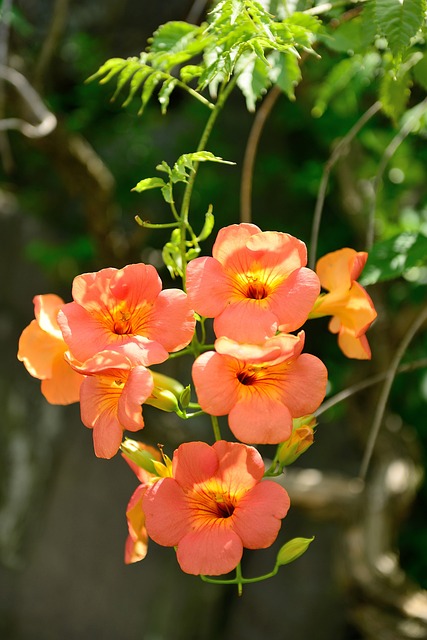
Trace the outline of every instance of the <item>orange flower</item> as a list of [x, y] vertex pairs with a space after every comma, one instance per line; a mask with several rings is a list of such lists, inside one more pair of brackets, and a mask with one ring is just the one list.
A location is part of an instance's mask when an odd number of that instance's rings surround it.
[[301, 353], [304, 345], [304, 331], [297, 335], [281, 334], [257, 345], [241, 344], [224, 337], [216, 340], [215, 345], [216, 352], [208, 351], [199, 356], [193, 365], [192, 374], [199, 404], [206, 413], [219, 416], [228, 414], [229, 427], [236, 438], [248, 444], [277, 444], [289, 438], [292, 430], [293, 419], [312, 413], [318, 408], [325, 395], [327, 379], [327, 369], [316, 356]]
[[238, 443], [220, 441], [211, 446], [203, 442], [191, 442], [182, 444], [174, 453], [172, 464], [172, 477], [165, 477], [147, 487], [142, 498], [142, 503], [148, 535], [160, 545], [176, 547], [178, 561], [182, 570], [190, 574], [221, 575], [233, 570], [240, 562], [244, 548], [253, 549], [265, 549], [275, 541], [281, 525], [281, 519], [286, 516], [290, 503], [287, 492], [275, 482], [263, 480], [264, 464], [261, 456], [255, 448]]
[[377, 316], [372, 300], [363, 287], [356, 281], [364, 267], [368, 256], [367, 252], [358, 252], [349, 248], [342, 249], [325, 255], [317, 262], [316, 272], [319, 277], [322, 287], [330, 292], [319, 296], [309, 317], [313, 318], [332, 315], [329, 325], [330, 332], [338, 334], [338, 345], [347, 357], [359, 359], [371, 359], [371, 351], [365, 333]]
[[[142, 500], [148, 487], [160, 477], [138, 466], [123, 452], [123, 456], [137, 476], [141, 483], [137, 488], [130, 499], [126, 510], [126, 514], [129, 534], [125, 546], [125, 563], [128, 564], [134, 563], [145, 558], [148, 548], [148, 537], [145, 525], [145, 515], [142, 506]], [[139, 451], [152, 457], [153, 461], [161, 461], [161, 454], [159, 450], [139, 442], [132, 441], [132, 445], [136, 446]]]
[[83, 380], [83, 376], [75, 372], [64, 359], [64, 354], [68, 348], [63, 339], [61, 331], [57, 322], [57, 315], [64, 302], [59, 296], [53, 294], [37, 295], [33, 300], [36, 319], [32, 321], [23, 331], [20, 338], [17, 358], [23, 362], [30, 375], [41, 380], [41, 392], [50, 403], [66, 405], [79, 401], [80, 386]]
[[225, 227], [220, 230], [214, 244], [211, 257], [196, 258], [189, 263], [187, 270], [187, 291], [191, 306], [201, 315], [214, 318], [214, 330], [217, 337], [226, 337], [246, 343], [259, 343], [279, 332], [288, 332], [298, 329], [306, 320], [320, 289], [319, 280], [315, 273], [306, 267], [307, 255], [305, 244], [289, 234], [278, 232], [262, 232], [256, 225], [243, 223]]

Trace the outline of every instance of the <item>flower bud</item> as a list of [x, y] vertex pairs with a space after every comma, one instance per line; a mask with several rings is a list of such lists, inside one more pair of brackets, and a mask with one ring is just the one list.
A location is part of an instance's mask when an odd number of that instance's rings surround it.
[[142, 443], [128, 438], [125, 438], [120, 446], [120, 450], [124, 456], [139, 467], [151, 474], [158, 475], [155, 465], [156, 461], [153, 457], [153, 455], [150, 450], [154, 452], [153, 447], [148, 447]]
[[305, 417], [294, 420], [293, 430], [289, 439], [282, 443], [278, 458], [279, 462], [282, 467], [290, 465], [314, 443], [314, 434], [315, 420], [314, 416], [305, 416]]
[[283, 545], [279, 551], [276, 560], [276, 566], [282, 566], [291, 562], [292, 562], [304, 554], [310, 544], [314, 540], [314, 536], [311, 538], [302, 538], [300, 537], [292, 539]]
[[173, 378], [157, 372], [151, 372], [153, 377], [154, 387], [150, 397], [145, 400], [145, 404], [150, 405], [167, 412], [175, 412], [180, 411], [180, 409], [178, 401], [184, 390], [184, 386], [178, 381]]

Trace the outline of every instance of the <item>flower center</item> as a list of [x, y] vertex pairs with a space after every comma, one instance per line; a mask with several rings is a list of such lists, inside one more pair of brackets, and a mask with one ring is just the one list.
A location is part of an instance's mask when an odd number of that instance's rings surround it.
[[219, 517], [224, 518], [229, 518], [233, 513], [235, 508], [234, 505], [224, 502], [218, 502], [217, 500], [217, 513]]
[[249, 283], [247, 289], [246, 293], [247, 297], [251, 299], [260, 300], [265, 299], [268, 295], [268, 290], [264, 283], [263, 283], [256, 280]]
[[130, 313], [125, 311], [121, 311], [118, 313], [118, 317], [116, 317], [113, 327], [113, 332], [119, 335], [130, 334], [132, 333], [132, 326], [130, 321], [131, 317]]
[[237, 374], [237, 378], [242, 385], [248, 386], [254, 384], [256, 381], [256, 373], [251, 369], [246, 369], [242, 371], [241, 371]]

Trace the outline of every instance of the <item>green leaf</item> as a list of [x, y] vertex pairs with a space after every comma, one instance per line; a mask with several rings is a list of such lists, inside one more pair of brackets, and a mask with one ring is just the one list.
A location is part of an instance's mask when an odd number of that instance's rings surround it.
[[153, 52], [169, 52], [180, 51], [186, 48], [189, 36], [193, 37], [195, 33], [199, 32], [199, 27], [183, 21], [172, 21], [160, 26], [155, 32], [150, 42], [150, 50]]
[[169, 103], [171, 93], [172, 93], [178, 81], [173, 78], [169, 78], [163, 83], [162, 87], [159, 92], [158, 97], [159, 102], [161, 105], [161, 112], [163, 115], [166, 114]]
[[291, 540], [286, 543], [281, 548], [278, 553], [276, 560], [276, 566], [282, 566], [288, 564], [303, 555], [308, 548], [310, 544], [314, 539], [314, 535], [312, 538], [304, 538], [298, 537]]
[[271, 80], [287, 95], [290, 100], [295, 100], [295, 86], [298, 85], [302, 77], [297, 57], [292, 53], [276, 53], [275, 51], [269, 59], [272, 66], [270, 73]]
[[131, 191], [141, 192], [152, 189], [157, 188], [163, 188], [166, 184], [163, 179], [156, 177], [148, 178], [144, 179], [137, 183], [137, 185]]
[[382, 106], [383, 111], [387, 115], [396, 123], [404, 111], [410, 95], [410, 88], [412, 85], [411, 75], [407, 73], [396, 75], [393, 70], [388, 70], [384, 75], [380, 85], [379, 96]]
[[196, 78], [199, 78], [203, 71], [203, 67], [200, 65], [186, 65], [180, 68], [180, 76], [183, 82], [187, 84], [192, 80]]
[[238, 75], [237, 84], [241, 90], [246, 100], [247, 110], [254, 113], [256, 102], [266, 91], [271, 82], [268, 76], [269, 66], [267, 61], [267, 65], [258, 57], [253, 53], [248, 52], [240, 57], [238, 64], [236, 66], [236, 72]]
[[157, 71], [153, 71], [150, 76], [146, 80], [142, 91], [141, 100], [141, 106], [137, 114], [141, 116], [151, 96], [157, 85], [161, 80], [164, 77], [162, 73]]
[[[128, 63], [128, 61], [122, 58], [113, 58], [108, 60], [99, 68], [97, 72], [86, 79], [87, 83], [92, 81], [99, 78], [99, 82], [103, 84], [120, 72]], [[135, 60], [135, 58], [132, 58], [131, 61]]]
[[364, 39], [362, 27], [364, 26], [361, 18], [355, 18], [343, 23], [321, 39], [329, 49], [343, 53], [347, 53], [350, 55], [363, 51], [366, 47]]
[[128, 98], [122, 103], [122, 107], [128, 106], [134, 97], [136, 93], [141, 86], [145, 79], [151, 72], [151, 68], [147, 66], [144, 66], [134, 73], [130, 82]]
[[425, 53], [423, 56], [413, 68], [413, 75], [417, 83], [427, 92], [427, 56]]
[[418, 232], [404, 232], [384, 241], [375, 244], [370, 251], [367, 263], [363, 273], [359, 281], [364, 286], [397, 278], [404, 275], [412, 268], [427, 265], [427, 236]]
[[345, 88], [359, 71], [362, 63], [362, 59], [360, 55], [356, 55], [351, 58], [343, 59], [334, 66], [324, 82], [319, 89], [317, 93], [317, 97], [311, 113], [315, 117], [321, 117], [325, 111], [330, 101], [334, 96]]
[[172, 182], [178, 182], [182, 181], [186, 182], [190, 172], [194, 169], [196, 164], [200, 162], [213, 162], [231, 165], [235, 164], [234, 162], [226, 161], [210, 152], [204, 151], [200, 151], [181, 155], [176, 162], [171, 173]]
[[392, 54], [396, 58], [404, 52], [408, 47], [412, 38], [417, 34], [423, 24], [425, 11], [425, 0], [375, 0], [375, 13], [377, 22], [382, 32], [387, 39]]

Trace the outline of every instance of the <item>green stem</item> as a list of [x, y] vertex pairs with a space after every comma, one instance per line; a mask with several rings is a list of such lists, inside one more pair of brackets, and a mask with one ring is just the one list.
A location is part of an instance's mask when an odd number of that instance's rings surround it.
[[143, 220], [137, 215], [136, 217], [135, 215], [135, 220], [138, 224], [139, 225], [146, 228], [157, 229], [175, 228], [179, 226], [179, 222], [167, 223], [151, 223]]
[[[181, 206], [181, 213], [180, 217], [181, 223], [181, 246], [183, 281], [183, 287], [185, 291], [186, 271], [187, 262], [186, 257], [186, 232], [188, 227], [189, 211], [190, 202], [199, 163], [195, 163], [186, 185]], [[227, 99], [234, 87], [238, 76], [234, 76], [227, 85], [224, 83], [219, 93], [217, 101], [206, 124], [205, 128], [200, 139], [196, 152], [204, 151], [215, 122]]]
[[[256, 583], [273, 577], [278, 573], [279, 565], [276, 565], [274, 569], [270, 572], [266, 574], [253, 578], [244, 578], [241, 574], [237, 575], [238, 571], [236, 567], [236, 577], [232, 579], [220, 579], [210, 578], [201, 574], [200, 577], [204, 582], [215, 584], [221, 584], [230, 585], [235, 584], [239, 585], [239, 596], [240, 594], [241, 586], [244, 584]], [[240, 568], [240, 565], [237, 566]]]
[[215, 439], [215, 441], [218, 441], [222, 439], [218, 420], [217, 416], [210, 415]]

